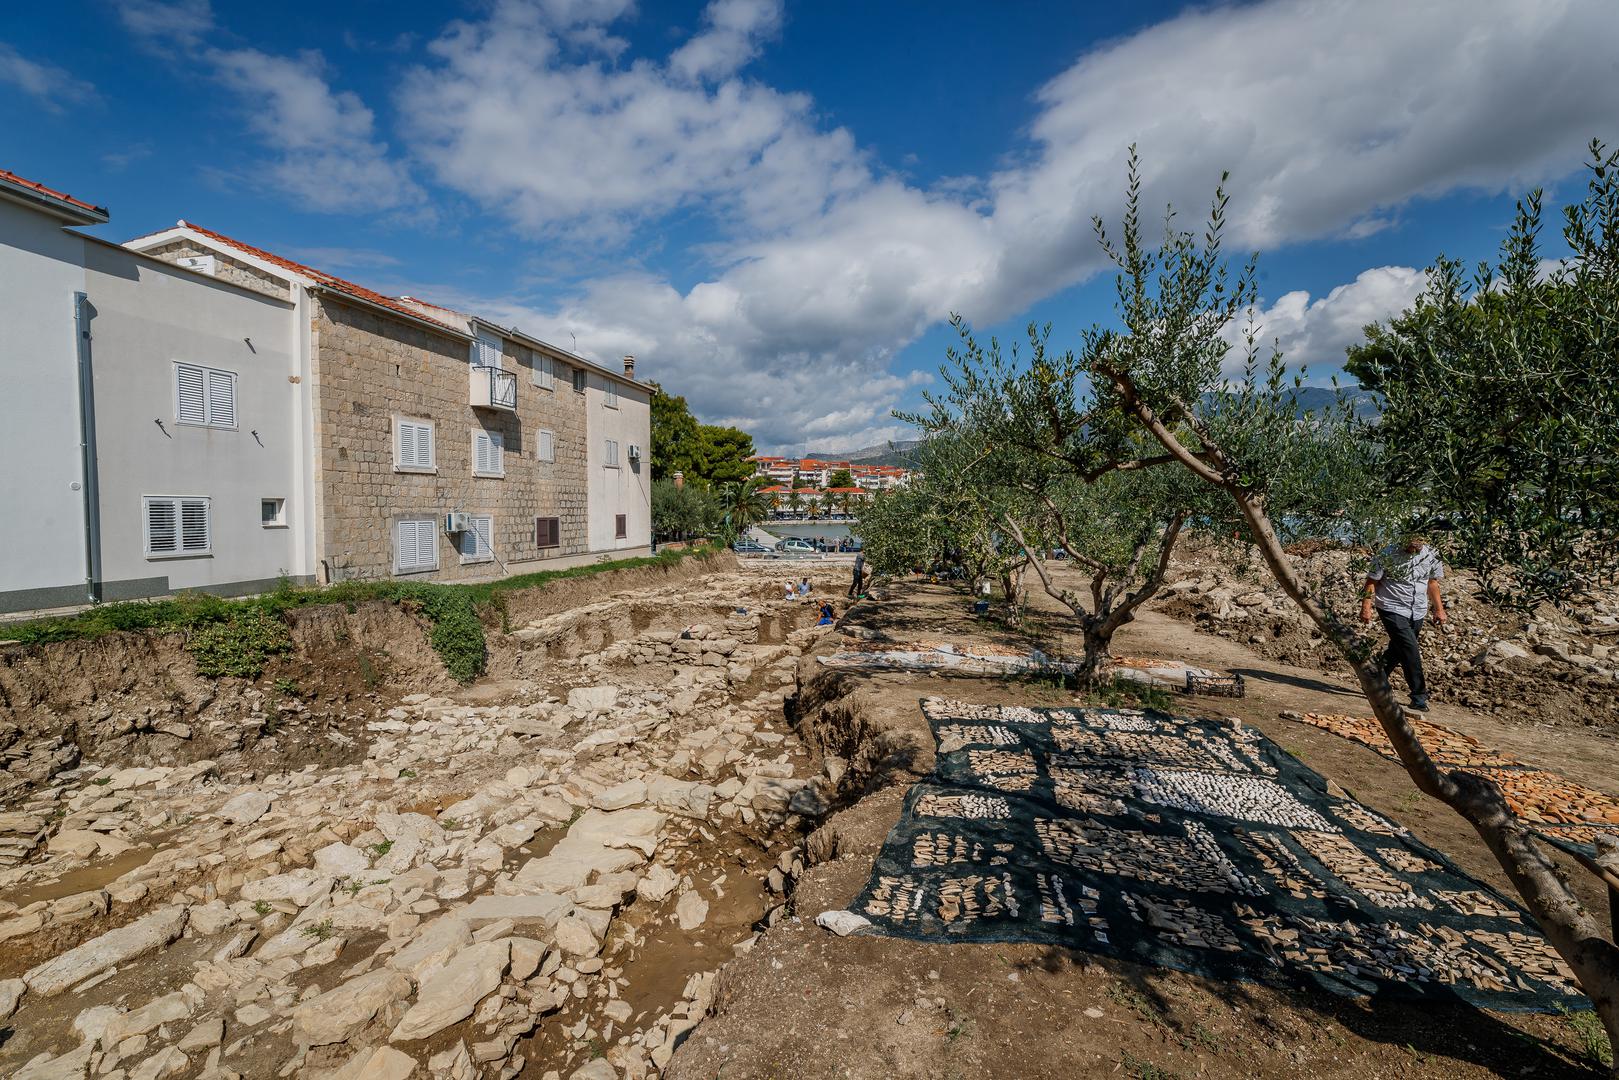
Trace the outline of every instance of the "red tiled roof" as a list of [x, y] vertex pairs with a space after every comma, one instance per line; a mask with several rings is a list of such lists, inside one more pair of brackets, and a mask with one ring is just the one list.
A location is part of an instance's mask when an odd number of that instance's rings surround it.
[[415, 321], [425, 322], [444, 329], [462, 337], [468, 336], [465, 331], [427, 315], [395, 299], [376, 292], [357, 284], [242, 242], [191, 222], [184, 222], [182, 226], [228, 246], [311, 279], [322, 286], [398, 313]]
[[838, 487], [826, 489], [828, 494], [868, 494], [866, 489], [855, 486], [850, 487]]
[[106, 208], [94, 205], [64, 192], [58, 191], [35, 181], [30, 180], [4, 169], [0, 169], [0, 179], [30, 189], [36, 193], [67, 204], [105, 217], [109, 214]]

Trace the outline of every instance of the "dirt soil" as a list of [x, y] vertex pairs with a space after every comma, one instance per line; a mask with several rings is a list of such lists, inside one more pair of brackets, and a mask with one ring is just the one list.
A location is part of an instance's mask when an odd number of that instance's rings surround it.
[[[1573, 1025], [1564, 1017], [1351, 1000], [1288, 986], [1226, 983], [1040, 945], [937, 945], [875, 936], [835, 937], [812, 923], [816, 913], [847, 908], [864, 885], [909, 784], [933, 768], [933, 738], [917, 704], [922, 696], [1026, 705], [1073, 704], [1075, 695], [1047, 684], [990, 677], [830, 671], [807, 656], [800, 662], [799, 730], [810, 747], [848, 762], [836, 813], [806, 842], [806, 869], [792, 897], [793, 916], [764, 933], [752, 951], [721, 970], [712, 1016], [675, 1053], [669, 1077], [1134, 1077], [1358, 1077], [1596, 1076]], [[1149, 611], [1118, 635], [1116, 653], [1177, 658], [1244, 674], [1249, 691], [1245, 699], [1186, 698], [1184, 711], [1238, 717], [1474, 874], [1510, 894], [1510, 885], [1475, 833], [1447, 808], [1418, 794], [1397, 764], [1318, 729], [1278, 717], [1283, 711], [1357, 712], [1365, 705], [1338, 674], [1268, 659], [1242, 641], [1203, 632], [1160, 611]], [[1606, 728], [1537, 723], [1442, 703], [1431, 717], [1522, 759], [1609, 792], [1619, 789], [1619, 743]], [[942, 585], [900, 584], [853, 610], [839, 625], [844, 638], [880, 633], [902, 640], [946, 634], [960, 641], [1017, 642], [1019, 634], [967, 614], [967, 597]], [[1049, 622], [1033, 634], [1050, 652], [1074, 645]], [[1587, 904], [1607, 906], [1584, 873], [1570, 874]], [[814, 652], [837, 650], [838, 638], [828, 638]]]

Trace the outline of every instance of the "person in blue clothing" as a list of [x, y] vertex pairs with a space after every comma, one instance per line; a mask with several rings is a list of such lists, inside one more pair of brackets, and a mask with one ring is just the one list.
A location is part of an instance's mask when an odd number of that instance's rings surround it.
[[1380, 660], [1385, 677], [1399, 667], [1403, 672], [1411, 696], [1409, 705], [1416, 710], [1427, 710], [1429, 702], [1418, 637], [1429, 613], [1442, 626], [1448, 621], [1439, 584], [1445, 572], [1438, 554], [1419, 536], [1413, 535], [1402, 545], [1392, 545], [1379, 554], [1369, 571], [1363, 593], [1361, 621], [1369, 624], [1376, 613], [1391, 641]]
[[820, 607], [820, 617], [817, 625], [831, 625], [834, 621], [834, 613], [832, 605], [830, 601], [822, 600]]
[[797, 587], [797, 591], [800, 598], [807, 598], [811, 592], [811, 587], [807, 577], [803, 577]]

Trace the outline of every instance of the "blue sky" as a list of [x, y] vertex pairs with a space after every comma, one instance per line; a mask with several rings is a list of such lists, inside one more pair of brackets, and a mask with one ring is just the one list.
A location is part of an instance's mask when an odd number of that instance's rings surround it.
[[72, 0], [0, 23], [0, 166], [111, 207], [105, 237], [122, 240], [185, 218], [377, 288], [474, 310], [604, 360], [635, 352], [640, 373], [687, 397], [702, 418], [749, 428], [763, 449], [842, 450], [901, 434], [889, 412], [916, 405], [953, 337], [943, 320], [958, 310], [982, 330], [1014, 335], [1026, 320], [1053, 321], [1058, 341], [1109, 315], [1112, 289], [1089, 231], [1090, 214], [1117, 214], [1128, 144], [1141, 145], [1149, 206], [1173, 200], [1194, 221], [1223, 168], [1233, 172], [1233, 241], [1261, 253], [1261, 324], [1317, 382], [1327, 378], [1362, 325], [1408, 304], [1436, 252], [1477, 260], [1493, 252], [1519, 193], [1541, 183], [1554, 204], [1574, 190], [1588, 138], [1619, 139], [1619, 5], [1609, 0], [1286, 0], [1226, 5], [725, 0], [493, 0], [457, 3], [368, 0], [273, 6], [187, 0]]

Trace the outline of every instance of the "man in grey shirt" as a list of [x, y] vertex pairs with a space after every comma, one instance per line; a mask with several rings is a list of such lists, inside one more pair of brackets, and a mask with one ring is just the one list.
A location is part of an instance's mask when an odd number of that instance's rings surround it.
[[1360, 618], [1370, 624], [1375, 610], [1389, 636], [1390, 643], [1380, 659], [1385, 677], [1397, 667], [1402, 668], [1411, 696], [1411, 708], [1425, 711], [1429, 704], [1418, 639], [1423, 623], [1431, 610], [1435, 620], [1443, 625], [1448, 621], [1438, 583], [1444, 576], [1443, 565], [1437, 553], [1419, 536], [1412, 536], [1402, 545], [1391, 545], [1376, 557], [1365, 584]]

